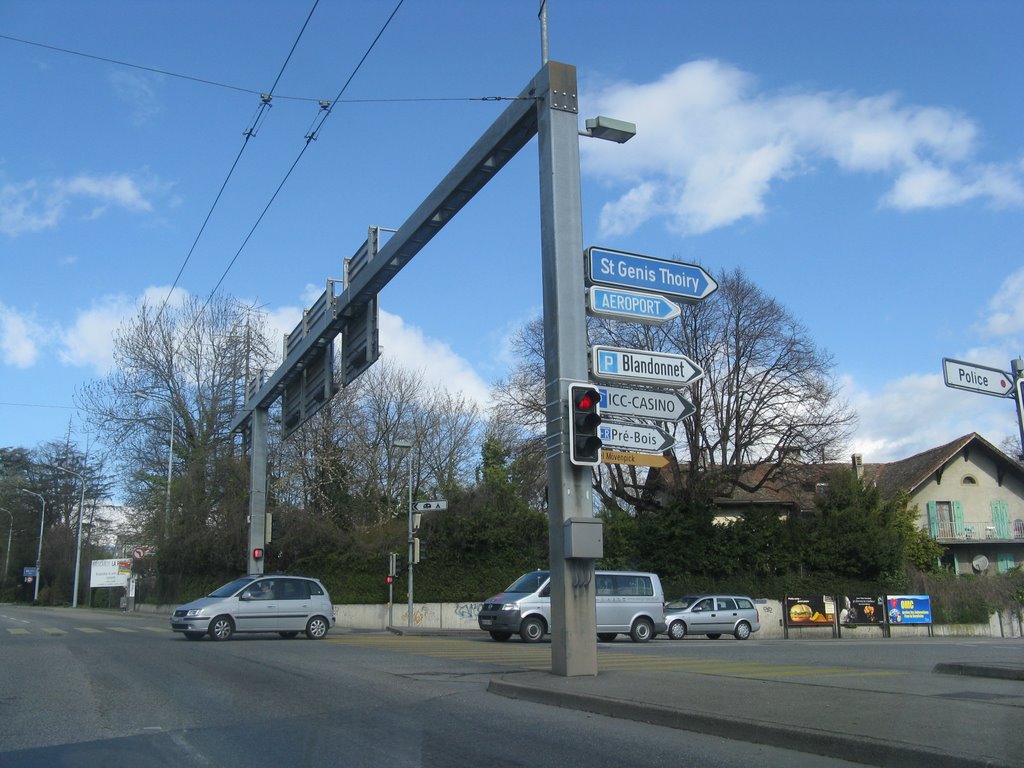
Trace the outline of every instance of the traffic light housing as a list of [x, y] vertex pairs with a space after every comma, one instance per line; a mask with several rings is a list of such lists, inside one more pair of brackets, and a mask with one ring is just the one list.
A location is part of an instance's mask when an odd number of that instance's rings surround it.
[[602, 419], [600, 413], [600, 393], [597, 388], [589, 384], [570, 384], [568, 389], [569, 399], [569, 457], [572, 464], [579, 466], [595, 466], [601, 463], [601, 450], [602, 442], [599, 435], [599, 429]]
[[264, 553], [264, 548], [257, 547], [252, 550], [252, 555], [254, 560], [262, 560]]

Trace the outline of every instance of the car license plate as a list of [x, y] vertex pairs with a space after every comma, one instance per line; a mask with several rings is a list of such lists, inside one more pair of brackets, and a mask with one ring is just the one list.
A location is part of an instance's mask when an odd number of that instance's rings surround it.
[[493, 623], [491, 619], [481, 619], [480, 621], [480, 625], [483, 626], [489, 626]]

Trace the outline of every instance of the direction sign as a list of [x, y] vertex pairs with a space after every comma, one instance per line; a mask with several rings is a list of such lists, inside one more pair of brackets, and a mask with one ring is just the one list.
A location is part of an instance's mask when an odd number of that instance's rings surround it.
[[996, 369], [947, 358], [943, 358], [943, 367], [946, 386], [1001, 397], [1012, 397], [1013, 385], [1013, 377], [1009, 374]]
[[588, 258], [587, 276], [591, 282], [621, 287], [645, 290], [680, 298], [690, 302], [701, 301], [719, 288], [716, 282], [702, 267], [670, 260], [595, 247], [590, 247], [587, 252]]
[[668, 466], [669, 462], [668, 458], [662, 455], [608, 450], [602, 449], [602, 463], [613, 464], [619, 464], [635, 466], [646, 466], [656, 468], [662, 468]]
[[655, 386], [684, 387], [703, 376], [703, 371], [694, 361], [683, 355], [594, 345], [591, 349], [591, 366], [593, 375], [599, 379], [627, 381]]
[[414, 510], [419, 512], [434, 511], [441, 511], [449, 509], [447, 500], [434, 500], [414, 503]]
[[681, 312], [680, 307], [660, 294], [642, 293], [636, 291], [598, 286], [593, 286], [588, 291], [588, 308], [592, 314], [652, 324], [661, 324], [680, 316]]
[[603, 447], [643, 453], [661, 453], [675, 444], [675, 439], [665, 431], [655, 426], [611, 422], [604, 420], [599, 428], [599, 433]]
[[604, 414], [614, 414], [665, 421], [677, 422], [695, 413], [696, 407], [675, 391], [636, 390], [605, 386], [596, 387], [601, 394], [600, 410]]

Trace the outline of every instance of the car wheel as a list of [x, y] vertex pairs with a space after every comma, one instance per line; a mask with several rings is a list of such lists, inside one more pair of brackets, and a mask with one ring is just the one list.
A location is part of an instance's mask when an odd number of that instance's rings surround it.
[[211, 638], [216, 641], [224, 641], [230, 639], [234, 632], [234, 625], [230, 617], [226, 615], [214, 617], [209, 626], [209, 633]]
[[707, 635], [708, 638], [714, 640], [720, 639], [721, 635], [720, 633], [712, 633]]
[[320, 616], [314, 616], [308, 620], [305, 632], [308, 639], [322, 639], [327, 633], [329, 626], [327, 620]]
[[490, 635], [492, 639], [499, 642], [503, 642], [508, 641], [511, 637], [512, 633], [503, 631], [490, 631]]
[[745, 640], [749, 638], [751, 633], [750, 625], [746, 621], [741, 621], [735, 628], [734, 636], [739, 640]]
[[652, 639], [654, 632], [654, 628], [653, 624], [649, 619], [643, 618], [639, 618], [634, 623], [630, 632], [630, 636], [633, 642], [638, 643], [645, 643]]
[[538, 643], [543, 637], [546, 629], [543, 620], [537, 617], [529, 617], [521, 622], [520, 632], [520, 636], [523, 642], [530, 643]]
[[296, 631], [284, 631], [278, 633], [282, 638], [289, 639], [295, 638], [299, 633]]
[[617, 638], [617, 633], [598, 633], [598, 639], [603, 642], [612, 642]]
[[676, 640], [682, 640], [686, 634], [686, 626], [684, 622], [680, 620], [676, 620], [671, 623], [668, 629], [668, 634], [671, 639]]
[[186, 639], [194, 641], [199, 640], [207, 633], [204, 632], [185, 632], [184, 635]]

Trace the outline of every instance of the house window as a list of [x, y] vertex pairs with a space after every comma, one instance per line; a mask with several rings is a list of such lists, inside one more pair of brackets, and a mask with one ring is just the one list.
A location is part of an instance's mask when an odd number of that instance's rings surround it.
[[978, 484], [976, 478], [971, 475], [964, 475], [960, 483], [965, 486], [974, 486]]

